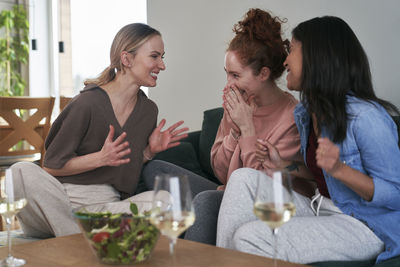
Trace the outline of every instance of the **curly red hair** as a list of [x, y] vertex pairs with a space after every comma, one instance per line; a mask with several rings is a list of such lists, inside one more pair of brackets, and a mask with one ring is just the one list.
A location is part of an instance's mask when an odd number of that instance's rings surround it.
[[276, 16], [274, 17], [266, 11], [256, 8], [248, 11], [243, 19], [233, 26], [233, 30], [236, 35], [231, 41], [228, 47], [227, 51], [233, 51], [237, 52], [243, 64], [252, 68], [255, 75], [258, 75], [263, 67], [267, 67], [271, 70], [270, 79], [275, 80], [281, 76], [284, 70], [283, 62], [284, 62], [288, 54], [288, 50], [290, 42], [287, 39], [283, 40], [281, 30], [281, 25], [287, 21]]

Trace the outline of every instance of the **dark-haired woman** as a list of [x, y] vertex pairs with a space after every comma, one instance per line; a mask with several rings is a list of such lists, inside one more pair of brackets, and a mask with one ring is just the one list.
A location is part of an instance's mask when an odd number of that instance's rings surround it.
[[225, 69], [227, 77], [227, 83], [223, 91], [223, 99], [224, 115], [220, 124], [211, 152], [211, 164], [216, 175], [223, 185], [219, 187], [219, 191], [205, 191], [198, 194], [194, 200], [197, 215], [195, 224], [187, 233], [185, 238], [206, 243], [215, 244], [217, 216], [225, 185], [229, 183], [230, 174], [238, 168], [247, 167], [261, 170], [265, 168], [256, 157], [256, 147], [257, 139], [268, 141], [279, 149], [283, 158], [287, 160], [300, 159], [299, 149], [300, 145], [299, 135], [293, 117], [293, 111], [298, 101], [294, 97], [277, 86], [276, 81], [284, 71], [283, 63], [286, 58], [289, 41], [282, 38], [281, 28], [282, 20], [261, 9], [250, 9], [243, 19], [234, 26], [235, 37], [230, 42], [225, 55]]
[[[299, 194], [295, 193], [296, 216], [279, 229], [277, 252], [278, 258], [294, 262], [303, 263], [332, 260], [364, 260], [377, 258], [377, 262], [383, 261], [400, 254], [400, 151], [398, 147], [398, 139], [397, 128], [388, 112], [398, 113], [397, 108], [391, 104], [376, 97], [373, 89], [368, 59], [359, 41], [352, 30], [342, 19], [335, 17], [323, 17], [312, 19], [299, 24], [293, 31], [290, 53], [285, 62], [288, 88], [292, 90], [300, 91], [301, 101], [293, 112], [301, 139], [301, 151], [306, 165], [311, 173], [310, 177], [317, 182], [318, 190], [312, 200]], [[273, 237], [270, 229], [252, 214], [252, 208], [256, 186], [255, 177], [261, 174], [253, 169], [242, 169], [232, 174], [222, 202], [218, 230], [218, 245], [269, 257], [273, 255]], [[272, 167], [282, 168], [291, 164], [279, 157], [279, 150], [264, 141], [268, 153], [257, 153], [260, 160]]]
[[187, 128], [177, 129], [183, 122], [178, 122], [164, 131], [165, 120], [161, 120], [160, 124], [156, 127], [158, 111], [156, 104], [147, 97], [139, 87], [143, 86], [152, 87], [156, 86], [158, 74], [165, 69], [164, 60], [164, 44], [160, 33], [148, 25], [137, 23], [124, 26], [115, 36], [110, 52], [110, 65], [96, 78], [85, 82], [86, 87], [71, 101], [54, 122], [46, 141], [46, 151], [43, 169], [31, 163], [21, 162], [11, 166], [18, 194], [25, 190], [28, 205], [17, 215], [25, 235], [42, 238], [72, 234], [80, 231], [72, 216], [71, 209], [86, 204], [116, 202], [122, 200], [133, 201], [151, 197], [151, 193], [135, 195], [143, 163], [149, 160], [157, 153], [179, 144], [179, 140], [185, 137]]

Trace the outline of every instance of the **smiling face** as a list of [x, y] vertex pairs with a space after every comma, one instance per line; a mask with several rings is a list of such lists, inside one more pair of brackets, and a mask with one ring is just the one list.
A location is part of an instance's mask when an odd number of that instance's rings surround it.
[[239, 57], [235, 51], [227, 51], [225, 55], [225, 62], [224, 67], [226, 72], [227, 78], [227, 86], [233, 86], [237, 87], [244, 97], [246, 99], [253, 95], [258, 96], [262, 88], [263, 80], [261, 72], [259, 75], [254, 75], [253, 70], [248, 66], [244, 66], [241, 62]]
[[126, 71], [132, 73], [132, 76], [135, 82], [140, 86], [152, 87], [156, 86], [157, 77], [160, 71], [165, 69], [165, 65], [163, 59], [165, 53], [164, 50], [164, 44], [162, 39], [160, 35], [156, 35], [152, 37], [141, 46], [140, 46], [135, 55], [128, 53], [129, 61]]
[[299, 91], [301, 90], [302, 74], [302, 44], [298, 41], [296, 39], [292, 38], [290, 46], [290, 52], [285, 61], [284, 64], [288, 73], [286, 78], [287, 80], [287, 88], [290, 90]]

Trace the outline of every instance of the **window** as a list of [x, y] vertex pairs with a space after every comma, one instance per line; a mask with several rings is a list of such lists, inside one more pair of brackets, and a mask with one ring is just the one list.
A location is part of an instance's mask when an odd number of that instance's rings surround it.
[[[113, 39], [118, 30], [126, 24], [137, 22], [147, 23], [147, 0], [72, 0], [40, 1], [31, 0], [30, 9], [30, 39], [37, 39], [37, 50], [30, 49], [29, 58], [29, 96], [55, 96], [58, 100], [59, 95], [70, 96], [76, 95], [83, 87], [83, 80], [95, 77], [109, 64], [109, 50]], [[65, 52], [59, 53], [59, 41], [63, 42]]]
[[147, 0], [142, 0], [71, 0], [71, 32], [72, 54], [72, 74], [74, 95], [78, 93], [83, 87], [83, 81], [89, 78], [97, 77], [109, 64], [109, 53], [112, 41], [119, 29], [128, 24], [138, 22], [147, 23]]

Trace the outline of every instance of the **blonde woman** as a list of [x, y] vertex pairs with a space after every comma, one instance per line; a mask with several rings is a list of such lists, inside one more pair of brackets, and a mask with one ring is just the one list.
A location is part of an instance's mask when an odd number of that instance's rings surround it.
[[110, 53], [110, 65], [96, 78], [85, 82], [86, 87], [68, 105], [53, 124], [46, 141], [46, 152], [43, 169], [28, 163], [18, 163], [12, 167], [14, 178], [18, 188], [25, 188], [28, 205], [18, 216], [23, 230], [28, 236], [43, 237], [58, 236], [76, 233], [80, 231], [72, 218], [71, 209], [86, 204], [114, 202], [126, 199], [134, 201], [138, 199], [149, 198], [150, 194], [143, 193], [135, 195], [143, 163], [153, 158], [155, 154], [179, 144], [179, 140], [187, 136], [187, 128], [178, 128], [184, 121], [175, 123], [165, 131], [161, 131], [165, 124], [164, 118], [156, 128], [158, 110], [156, 104], [145, 96], [140, 86], [152, 87], [156, 86], [158, 74], [166, 68], [163, 60], [164, 52], [164, 44], [160, 33], [146, 24], [135, 23], [124, 26], [115, 36]]

